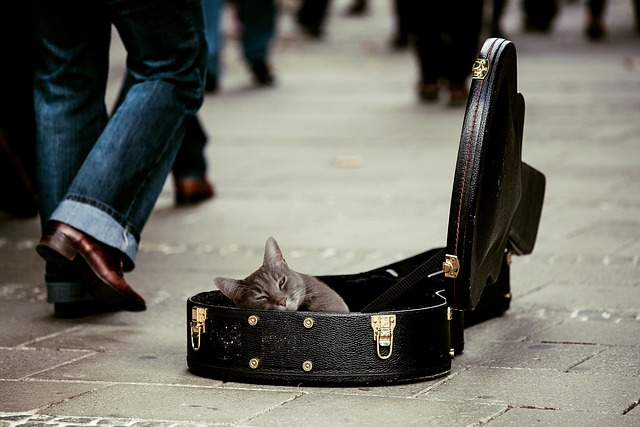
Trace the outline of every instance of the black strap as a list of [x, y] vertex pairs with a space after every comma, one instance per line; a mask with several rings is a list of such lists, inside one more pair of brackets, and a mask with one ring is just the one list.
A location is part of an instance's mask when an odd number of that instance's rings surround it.
[[400, 280], [381, 295], [361, 310], [364, 313], [371, 313], [378, 312], [386, 308], [393, 302], [420, 283], [436, 272], [442, 270], [442, 264], [444, 260], [446, 252], [446, 247], [442, 249], [406, 276]]

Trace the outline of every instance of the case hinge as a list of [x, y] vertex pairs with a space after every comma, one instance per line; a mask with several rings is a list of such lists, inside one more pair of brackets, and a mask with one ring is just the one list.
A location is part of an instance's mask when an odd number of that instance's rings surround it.
[[459, 272], [460, 267], [458, 258], [454, 255], [448, 255], [448, 253], [445, 257], [442, 268], [446, 278], [456, 278]]
[[194, 351], [198, 351], [200, 349], [201, 341], [201, 335], [206, 332], [206, 321], [208, 313], [207, 308], [199, 307], [192, 307], [191, 332], [191, 345]]
[[[373, 329], [374, 339], [376, 342], [377, 356], [384, 360], [390, 358], [393, 350], [393, 332], [396, 325], [396, 315], [375, 315], [371, 317], [371, 325]], [[381, 351], [381, 347], [389, 347], [389, 352], [384, 356]]]

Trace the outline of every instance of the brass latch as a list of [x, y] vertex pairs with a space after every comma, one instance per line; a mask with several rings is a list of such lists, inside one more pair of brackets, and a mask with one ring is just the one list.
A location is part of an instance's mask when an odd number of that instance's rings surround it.
[[472, 67], [472, 79], [484, 79], [488, 73], [489, 69], [489, 60], [484, 58], [477, 58]]
[[[371, 326], [372, 326], [377, 348], [377, 356], [384, 360], [390, 358], [393, 350], [393, 332], [396, 325], [396, 315], [376, 315], [371, 317]], [[389, 347], [388, 355], [383, 356], [381, 352], [381, 347]]]
[[446, 254], [444, 263], [442, 268], [444, 272], [445, 277], [450, 278], [456, 278], [459, 272], [460, 267], [458, 258], [454, 255], [450, 255]]
[[206, 332], [206, 321], [208, 313], [207, 308], [197, 307], [192, 307], [191, 332], [191, 344], [194, 351], [198, 351], [200, 349], [201, 341], [201, 335]]

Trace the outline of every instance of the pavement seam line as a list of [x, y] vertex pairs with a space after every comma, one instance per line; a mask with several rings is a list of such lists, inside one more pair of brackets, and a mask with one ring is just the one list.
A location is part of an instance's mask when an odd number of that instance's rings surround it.
[[572, 369], [595, 357], [599, 355], [607, 350], [608, 346], [603, 346], [603, 347], [599, 349], [595, 352], [582, 358], [572, 365], [568, 367], [563, 371], [566, 373], [570, 373], [571, 369]]
[[28, 347], [29, 345], [49, 339], [54, 338], [58, 336], [79, 330], [85, 327], [85, 325], [78, 325], [73, 327], [69, 328], [50, 334], [39, 337], [33, 339], [17, 345], [16, 344], [15, 348], [19, 348]]
[[273, 405], [258, 413], [242, 420], [237, 421], [232, 425], [237, 425], [241, 426], [266, 414], [270, 412], [275, 409], [279, 408], [300, 398], [308, 394], [307, 392], [300, 392], [300, 393], [289, 398], [275, 405]]
[[[188, 384], [175, 384], [155, 383], [133, 382], [107, 381], [97, 380], [49, 379], [34, 378], [16, 379], [4, 379], [0, 378], [0, 382], [11, 382], [54, 383], [79, 384], [98, 385], [112, 386], [117, 385], [143, 386], [156, 387], [182, 388], [205, 389], [217, 389], [224, 390], [217, 386], [196, 385]], [[260, 390], [264, 392], [268, 390]]]
[[457, 372], [451, 372], [446, 376], [439, 380], [434, 382], [433, 384], [430, 384], [425, 388], [417, 392], [409, 397], [411, 399], [419, 398], [421, 396], [427, 393], [433, 389], [439, 386], [448, 382], [469, 369], [468, 367], [464, 367], [464, 368]]
[[66, 361], [50, 367], [41, 370], [36, 372], [31, 373], [18, 379], [23, 381], [35, 375], [36, 375], [68, 365], [93, 356], [98, 353], [90, 350], [86, 350], [87, 353], [71, 360]]
[[496, 412], [496, 413], [488, 415], [488, 416], [472, 424], [470, 424], [470, 426], [477, 427], [481, 427], [497, 419], [513, 409], [513, 406], [510, 405], [506, 405], [502, 410]]
[[640, 400], [637, 400], [634, 402], [625, 409], [622, 413], [622, 415], [626, 415], [638, 406], [640, 405]]

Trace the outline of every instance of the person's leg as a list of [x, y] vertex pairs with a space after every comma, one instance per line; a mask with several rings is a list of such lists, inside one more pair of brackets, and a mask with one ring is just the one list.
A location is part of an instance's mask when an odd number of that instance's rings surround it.
[[179, 205], [195, 204], [213, 197], [215, 193], [214, 187], [208, 179], [206, 175], [207, 169], [207, 164], [205, 154], [205, 146], [207, 141], [207, 137], [198, 118], [195, 117], [190, 120], [185, 133], [182, 144], [176, 156], [172, 170], [174, 181], [175, 203]]
[[178, 179], [191, 178], [202, 178], [206, 176], [206, 171], [207, 167], [206, 160], [203, 154], [207, 139], [198, 117], [195, 117], [190, 120], [185, 132], [183, 142], [176, 156], [172, 170], [173, 175]]
[[221, 38], [220, 29], [221, 12], [223, 7], [223, 0], [203, 0], [203, 5], [205, 28], [205, 33], [208, 50], [206, 84], [206, 88], [207, 92], [216, 92], [219, 87], [220, 73], [221, 75], [220, 64]]
[[[43, 221], [47, 226], [37, 250], [49, 263], [58, 263], [61, 270], [72, 268], [74, 274], [81, 270], [81, 280], [87, 281], [125, 309], [144, 310], [144, 301], [131, 289], [122, 276], [122, 270], [128, 271], [133, 268], [140, 233], [163, 185], [182, 137], [188, 119], [194, 115], [202, 100], [206, 56], [201, 5], [198, 1], [168, 2], [130, 2], [113, 6], [69, 0], [58, 2], [37, 2], [34, 22], [42, 58], [36, 70], [35, 95], [39, 129], [38, 138]], [[113, 19], [128, 50], [128, 67], [135, 81], [113, 116], [107, 123], [104, 102], [110, 29], [109, 19]], [[61, 260], [75, 260], [71, 268], [63, 265]]]
[[[73, 4], [62, 3], [50, 8], [35, 1], [33, 16], [34, 30], [37, 36], [34, 90], [34, 98], [37, 123], [37, 162], [40, 217], [43, 231], [48, 220], [55, 209], [63, 199], [76, 174], [101, 133], [107, 121], [107, 112], [104, 102], [108, 68], [108, 51], [111, 27], [105, 16], [105, 10], [98, 5], [87, 11], [83, 19], [78, 19], [77, 11]], [[62, 305], [78, 303], [83, 305], [94, 298], [74, 269], [47, 262], [45, 280], [49, 302]]]
[[269, 59], [269, 51], [271, 43], [276, 33], [276, 29], [277, 9], [275, 0], [236, 0], [238, 17], [242, 25], [242, 35], [241, 39], [244, 58], [247, 62], [253, 75], [255, 83], [260, 86], [268, 86], [274, 84], [274, 79], [270, 68]]
[[365, 14], [368, 10], [368, 0], [352, 0], [352, 2], [348, 8], [346, 12], [348, 16], [360, 16]]
[[411, 0], [394, 0], [394, 9], [395, 31], [391, 44], [394, 49], [403, 49], [409, 46], [409, 24], [408, 22], [409, 18], [408, 14], [409, 12], [408, 5]]
[[[468, 94], [467, 80], [471, 73], [473, 63], [477, 57], [480, 41], [480, 36], [482, 25], [483, 0], [456, 0], [448, 4], [452, 7], [447, 14], [451, 37], [446, 51], [445, 70], [445, 76], [449, 83], [450, 103], [455, 106], [466, 105]], [[465, 9], [465, 14], [461, 15], [457, 11]]]
[[501, 22], [502, 17], [503, 13], [507, 0], [494, 0], [493, 3], [492, 13], [491, 28], [491, 37], [506, 38], [502, 31]]
[[[149, 2], [127, 2], [125, 10], [114, 8], [110, 11], [128, 54], [128, 69], [134, 81], [122, 102], [109, 121], [75, 177], [64, 199], [50, 218], [72, 225], [103, 243], [126, 253], [125, 271], [132, 269], [136, 254], [141, 231], [149, 216], [173, 163], [188, 121], [192, 118], [202, 102], [205, 54], [201, 4], [196, 0], [183, 0], [147, 5]], [[120, 8], [122, 2], [113, 2]]]
[[591, 40], [598, 40], [603, 38], [605, 34], [604, 17], [605, 0], [587, 0], [587, 24], [585, 30], [585, 35]]
[[111, 26], [105, 18], [105, 10], [97, 5], [87, 9], [83, 19], [79, 19], [78, 12], [74, 4], [62, 3], [45, 7], [36, 2], [34, 13], [34, 25], [36, 33], [37, 49], [34, 88], [35, 109], [38, 126], [37, 131], [37, 155], [41, 222], [45, 223], [62, 200], [87, 156], [105, 127], [108, 117], [104, 101], [108, 69], [108, 54]]
[[551, 30], [553, 20], [557, 14], [558, 10], [557, 0], [523, 0], [522, 6], [525, 16], [525, 28], [529, 31], [534, 31], [547, 32]]
[[[206, 177], [207, 169], [207, 164], [205, 156], [205, 148], [208, 138], [197, 116], [190, 119], [186, 128], [182, 142], [178, 151], [171, 170], [174, 180], [175, 205], [195, 204], [213, 197], [215, 192], [213, 185]], [[134, 79], [128, 71], [114, 107], [114, 112], [119, 107], [133, 83]]]
[[438, 80], [442, 73], [442, 65], [444, 52], [443, 45], [443, 3], [438, 1], [428, 1], [411, 1], [406, 4], [408, 26], [411, 36], [411, 47], [417, 62], [418, 70], [418, 79], [417, 90], [419, 99], [428, 102], [437, 100], [439, 96]]
[[317, 39], [321, 38], [324, 33], [324, 28], [327, 15], [330, 8], [330, 0], [301, 0], [299, 9], [297, 11], [296, 16], [297, 22], [300, 26], [303, 32], [310, 37]]
[[0, 63], [4, 64], [0, 68], [0, 183], [0, 210], [21, 218], [37, 216], [36, 174], [35, 123], [33, 94], [32, 36], [30, 2], [0, 1]]

